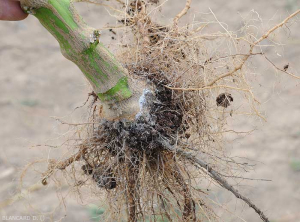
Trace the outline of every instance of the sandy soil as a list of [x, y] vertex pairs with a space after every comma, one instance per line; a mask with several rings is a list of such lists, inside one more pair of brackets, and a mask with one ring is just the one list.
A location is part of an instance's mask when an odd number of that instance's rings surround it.
[[[61, 124], [51, 117], [55, 116], [69, 122], [80, 122], [83, 118], [83, 109], [74, 112], [74, 108], [84, 103], [90, 90], [86, 81], [76, 66], [64, 59], [54, 38], [47, 33], [34, 17], [30, 17], [23, 22], [0, 22], [0, 184], [0, 221], [5, 216], [33, 216], [53, 211], [58, 205], [57, 197], [54, 188], [45, 190], [38, 188], [29, 195], [24, 194], [22, 200], [16, 202], [12, 205], [1, 207], [2, 202], [19, 192], [19, 183], [20, 169], [30, 162], [49, 156], [53, 157], [63, 155], [64, 150], [54, 149], [50, 152], [48, 148], [35, 146], [44, 144], [59, 145], [73, 130]], [[243, 138], [235, 141], [228, 148], [233, 156], [245, 157], [254, 160], [256, 164], [255, 170], [245, 174], [244, 177], [270, 179], [272, 182], [252, 181], [244, 181], [241, 186], [237, 186], [244, 194], [249, 196], [269, 217], [273, 222], [295, 222], [300, 221], [300, 165], [300, 148], [300, 98], [299, 82], [286, 76], [276, 74], [275, 70], [268, 66], [258, 65], [255, 72], [264, 74], [258, 77], [259, 83], [256, 92], [262, 103], [262, 109], [267, 117], [267, 123], [253, 123], [253, 119], [232, 117], [232, 124], [239, 130], [249, 129], [258, 126], [258, 130]], [[242, 23], [242, 17], [246, 17], [251, 10], [256, 10], [266, 25], [274, 24], [299, 7], [299, 3], [295, 0], [275, 0], [271, 1], [247, 0], [242, 1], [234, 0], [223, 1], [193, 0], [193, 13], [208, 13], [210, 8], [220, 20], [228, 24], [230, 30], [238, 29]], [[295, 74], [300, 68], [300, 23], [284, 29], [288, 33], [287, 46], [278, 48], [278, 55], [274, 61], [282, 68], [288, 61]], [[53, 220], [74, 221], [91, 221], [87, 206], [83, 206], [73, 199], [68, 199], [65, 206], [55, 210]], [[217, 200], [235, 214], [251, 222], [261, 221], [253, 211], [225, 191], [217, 190], [215, 194]], [[77, 4], [84, 18], [94, 27], [103, 27], [106, 23], [115, 24], [115, 22], [102, 7], [93, 8], [85, 3]], [[181, 0], [169, 0], [169, 6], [164, 9], [164, 21], [168, 21], [182, 8], [185, 2]], [[32, 173], [24, 179], [24, 189], [38, 181], [36, 174]], [[104, 31], [101, 38], [105, 43], [113, 43], [109, 32]], [[235, 217], [225, 212], [222, 217], [224, 221], [240, 221]], [[185, 19], [193, 19], [192, 12]]]

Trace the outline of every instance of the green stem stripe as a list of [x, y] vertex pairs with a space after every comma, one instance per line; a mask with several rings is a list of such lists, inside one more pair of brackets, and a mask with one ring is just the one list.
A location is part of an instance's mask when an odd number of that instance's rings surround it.
[[100, 100], [103, 101], [116, 101], [118, 102], [124, 99], [126, 99], [132, 96], [132, 92], [129, 89], [128, 85], [128, 81], [127, 77], [124, 77], [119, 80], [119, 81], [115, 86], [106, 92], [97, 94]]

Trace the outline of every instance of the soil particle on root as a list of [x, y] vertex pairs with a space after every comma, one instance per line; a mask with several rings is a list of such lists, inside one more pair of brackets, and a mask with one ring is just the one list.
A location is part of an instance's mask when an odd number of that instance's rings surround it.
[[216, 98], [216, 102], [217, 106], [221, 106], [225, 108], [226, 108], [231, 105], [231, 102], [233, 102], [233, 98], [231, 94], [227, 93], [223, 93], [221, 94]]

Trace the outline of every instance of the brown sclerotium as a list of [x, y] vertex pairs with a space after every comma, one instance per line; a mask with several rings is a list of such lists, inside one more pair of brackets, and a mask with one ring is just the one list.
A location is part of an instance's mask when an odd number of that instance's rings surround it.
[[216, 102], [217, 106], [221, 106], [225, 108], [226, 108], [231, 105], [231, 102], [233, 102], [233, 98], [231, 94], [227, 93], [222, 93], [216, 98]]

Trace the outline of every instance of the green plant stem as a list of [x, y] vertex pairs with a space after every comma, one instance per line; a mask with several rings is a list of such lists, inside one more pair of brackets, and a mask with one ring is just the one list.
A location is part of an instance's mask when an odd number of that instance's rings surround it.
[[92, 86], [94, 91], [102, 102], [113, 104], [129, 98], [133, 95], [133, 93], [129, 86], [128, 81], [127, 72], [117, 60], [112, 53], [109, 52], [99, 40], [100, 33], [95, 29], [88, 26], [79, 15], [72, 4], [71, 0], [21, 0], [22, 7], [26, 12], [35, 16], [41, 23], [57, 40], [59, 42], [62, 54], [68, 59], [76, 64], [84, 74]]

